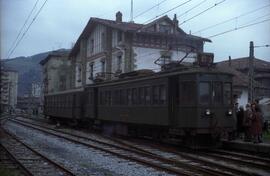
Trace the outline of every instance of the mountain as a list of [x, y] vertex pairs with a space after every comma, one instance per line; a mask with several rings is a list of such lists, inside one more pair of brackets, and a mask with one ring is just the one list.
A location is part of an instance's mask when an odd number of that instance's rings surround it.
[[42, 83], [42, 77], [41, 79], [42, 73], [42, 68], [39, 62], [48, 56], [48, 54], [54, 51], [50, 51], [48, 52], [40, 53], [32, 56], [26, 57], [17, 57], [15, 58], [2, 60], [4, 64], [5, 67], [18, 72], [18, 96], [22, 96], [30, 93], [32, 83]]

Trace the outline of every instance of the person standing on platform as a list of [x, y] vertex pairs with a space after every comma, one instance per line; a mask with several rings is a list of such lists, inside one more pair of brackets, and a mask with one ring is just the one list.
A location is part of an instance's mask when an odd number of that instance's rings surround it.
[[261, 143], [262, 141], [261, 135], [262, 133], [262, 120], [261, 113], [258, 107], [254, 102], [251, 107], [252, 109], [252, 114], [251, 118], [252, 122], [251, 127], [251, 131], [253, 138], [253, 142], [256, 143]]
[[243, 127], [244, 125], [244, 141], [249, 142], [251, 141], [251, 123], [252, 123], [251, 119], [252, 113], [251, 109], [250, 104], [246, 104], [246, 110], [244, 112]]
[[243, 124], [244, 114], [244, 110], [242, 106], [241, 105], [237, 113], [237, 136], [238, 138], [242, 138], [242, 135], [244, 131]]

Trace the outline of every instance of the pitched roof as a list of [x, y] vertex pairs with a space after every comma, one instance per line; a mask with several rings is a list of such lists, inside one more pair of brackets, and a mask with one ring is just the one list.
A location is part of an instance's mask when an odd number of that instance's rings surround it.
[[[153, 32], [145, 31], [146, 27], [149, 27], [150, 25], [155, 23], [159, 21], [165, 20], [170, 21], [171, 24], [172, 22], [172, 20], [166, 15], [164, 16], [159, 18], [147, 24], [141, 24], [130, 22], [119, 22], [112, 20], [97, 18], [91, 17], [84, 29], [80, 35], [70, 53], [70, 56], [76, 55], [76, 54], [79, 50], [80, 46], [80, 42], [83, 38], [87, 38], [92, 29], [95, 27], [95, 24], [100, 24], [116, 29], [121, 30], [125, 32], [138, 32], [136, 33], [143, 32], [152, 34], [156, 33], [160, 35], [162, 33], [158, 32]], [[200, 40], [210, 42], [212, 41], [208, 39], [188, 34], [186, 34], [183, 30], [178, 27], [178, 29], [177, 30], [181, 32], [179, 33], [184, 33], [180, 36], [196, 40]]]
[[[230, 73], [234, 75], [233, 78], [233, 85], [239, 87], [248, 87], [249, 83], [249, 79], [248, 75], [245, 74], [228, 65], [223, 65], [218, 63], [217, 65], [216, 65], [218, 69], [222, 70], [222, 71]], [[264, 88], [264, 86], [260, 83], [258, 81], [254, 80], [254, 83], [255, 87]]]
[[68, 49], [60, 49], [58, 50], [52, 51], [51, 53], [47, 55], [47, 57], [40, 61], [39, 64], [42, 65], [46, 64], [49, 60], [51, 57], [68, 57], [69, 53], [70, 50]]
[[[241, 70], [248, 69], [249, 67], [249, 57], [241, 57], [243, 58], [239, 58], [233, 59], [231, 61], [231, 67], [232, 67], [236, 69]], [[270, 70], [270, 62], [256, 58], [254, 58], [254, 68], [257, 69], [266, 69]], [[224, 61], [218, 62], [218, 65], [225, 66], [225, 65], [229, 66], [229, 60]]]

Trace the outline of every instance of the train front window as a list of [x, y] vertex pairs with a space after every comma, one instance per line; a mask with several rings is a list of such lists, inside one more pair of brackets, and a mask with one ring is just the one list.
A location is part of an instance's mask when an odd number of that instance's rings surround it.
[[201, 105], [208, 105], [210, 102], [210, 83], [206, 82], [201, 82], [199, 85], [199, 101]]
[[197, 96], [196, 91], [197, 91], [196, 82], [188, 81], [182, 81], [184, 82], [180, 82], [180, 102], [178, 102], [182, 105], [194, 105], [196, 102], [196, 94]]
[[216, 82], [214, 83], [213, 84], [213, 92], [212, 90], [213, 103], [214, 105], [218, 104], [218, 105], [222, 104], [222, 83], [220, 82]]
[[224, 104], [227, 105], [231, 105], [232, 103], [232, 87], [231, 83], [225, 83], [224, 86]]

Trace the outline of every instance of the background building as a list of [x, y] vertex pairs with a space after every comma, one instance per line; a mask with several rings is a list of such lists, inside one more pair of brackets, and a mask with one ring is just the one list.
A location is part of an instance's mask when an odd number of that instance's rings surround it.
[[1, 89], [1, 111], [2, 112], [4, 111], [15, 110], [17, 103], [17, 98], [18, 80], [18, 74], [16, 71], [5, 68], [2, 62], [1, 63], [1, 83], [0, 81]]
[[[238, 103], [243, 106], [248, 102], [249, 80], [249, 63], [250, 57], [245, 57], [241, 58], [237, 58], [219, 62], [217, 63], [218, 67], [219, 67], [234, 74], [234, 93], [237, 97], [238, 99]], [[253, 67], [254, 65], [254, 99], [261, 99], [265, 98], [270, 97], [270, 62], [256, 58], [254, 58]]]
[[69, 59], [68, 61], [68, 56], [69, 50], [66, 50], [62, 49], [64, 50], [59, 50], [55, 51], [50, 54], [43, 60], [39, 63], [42, 65], [43, 75], [42, 73], [43, 80], [43, 84], [44, 94], [52, 93], [65, 90], [70, 89], [71, 85], [71, 64]]
[[164, 16], [147, 24], [140, 24], [132, 22], [122, 22], [122, 12], [117, 12], [115, 20], [111, 20], [96, 18], [91, 18], [79, 37], [71, 51], [69, 56], [72, 62], [72, 87], [76, 88], [85, 86], [85, 85], [94, 83], [95, 80], [104, 79], [102, 80], [116, 79], [119, 74], [136, 70], [145, 69], [150, 69], [154, 71], [158, 71], [161, 69], [160, 65], [174, 61], [179, 61], [189, 52], [188, 57], [184, 60], [187, 62], [194, 62], [196, 57], [196, 52], [203, 52], [204, 42], [212, 42], [208, 39], [207, 39], [185, 33], [178, 25], [178, 21], [175, 15], [173, 20], [166, 16]]

